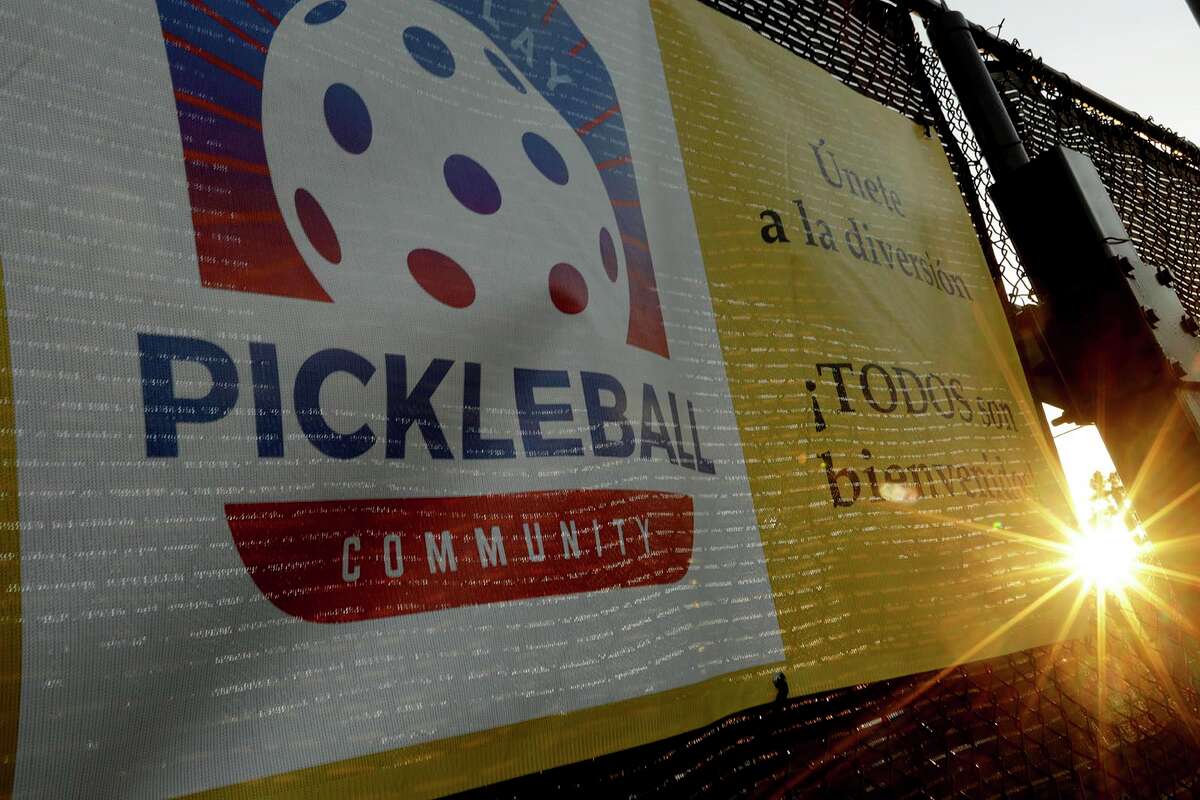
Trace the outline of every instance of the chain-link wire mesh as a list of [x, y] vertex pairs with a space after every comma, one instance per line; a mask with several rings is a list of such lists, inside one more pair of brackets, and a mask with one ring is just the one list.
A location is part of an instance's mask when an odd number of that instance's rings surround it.
[[[1093, 161], [1143, 261], [1156, 267], [1167, 267], [1177, 279], [1175, 287], [1185, 308], [1193, 314], [1200, 310], [1200, 209], [1194, 200], [1200, 192], [1200, 148], [1160, 125], [1109, 103], [1099, 103], [1092, 93], [1013, 43], [990, 37], [976, 39], [990, 64], [995, 82], [1031, 158], [1060, 144], [1085, 154]], [[947, 117], [949, 132], [963, 149], [976, 196], [987, 210], [982, 238], [1002, 270], [1010, 299], [1018, 306], [1034, 301], [1031, 287], [1002, 224], [986, 198], [992, 179], [936, 56], [926, 48], [923, 59], [935, 93]]]
[[1200, 311], [1200, 208], [1194, 200], [1200, 195], [1200, 149], [1148, 120], [1119, 117], [1091, 104], [1067, 79], [1045, 69], [1036, 58], [1014, 46], [1005, 46], [992, 53], [994, 77], [1031, 158], [1059, 144], [1091, 157], [1142, 259], [1149, 265], [1168, 268], [1177, 279], [1176, 289], [1185, 308], [1194, 314]]
[[[705, 796], [954, 797], [1182, 797], [1200, 793], [1200, 737], [1194, 721], [1200, 709], [1200, 658], [1189, 621], [1140, 601], [1119, 614], [1110, 599], [1105, 627], [1085, 638], [928, 674], [842, 689], [752, 709], [679, 737], [477, 790], [475, 796], [532, 797], [575, 795], [615, 797]], [[883, 0], [702, 0], [829, 72], [849, 86], [939, 133], [999, 288], [1015, 306], [1035, 301], [1019, 259], [986, 195], [992, 179], [935, 55], [922, 45], [907, 11]], [[1145, 262], [1173, 269], [1184, 306], [1200, 312], [1200, 211], [1192, 201], [1200, 188], [1200, 151], [1147, 121], [1137, 125], [1096, 108], [1018, 47], [1005, 46], [987, 54], [1031, 156], [1060, 143], [1084, 152], [1094, 160]], [[1095, 597], [1085, 596], [1081, 613], [1097, 620]], [[1155, 591], [1170, 604], [1177, 590], [1163, 584]]]
[[1022, 306], [1037, 302], [1032, 286], [1003, 222], [991, 202], [987, 191], [994, 179], [970, 128], [939, 59], [932, 49], [922, 46], [920, 50], [923, 66], [941, 116], [940, 130], [958, 180], [986, 257], [999, 279], [1003, 294], [1014, 306]]
[[[922, 675], [843, 689], [749, 710], [704, 729], [650, 745], [479, 790], [474, 796], [517, 798], [553, 796], [656, 797], [791, 797], [795, 796], [927, 798], [1072, 797], [1189, 797], [1200, 791], [1199, 749], [1192, 724], [1199, 700], [1195, 689], [1200, 678], [1194, 643], [1168, 618], [1145, 608], [1130, 616], [1115, 613], [1110, 600], [1105, 634], [956, 667], [935, 675]], [[1089, 599], [1082, 612], [1095, 619], [1094, 601]]]

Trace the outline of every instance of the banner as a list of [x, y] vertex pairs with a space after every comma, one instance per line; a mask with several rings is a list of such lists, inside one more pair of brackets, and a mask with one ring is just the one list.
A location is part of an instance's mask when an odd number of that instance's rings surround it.
[[929, 133], [693, 0], [420, 0], [154, 0], [80, 7], [15, 0], [0, 36], [0, 258], [3, 262], [11, 423], [3, 427], [7, 572], [6, 641], [5, 738], [15, 794], [147, 797], [447, 793], [662, 738], [772, 698], [780, 670], [796, 694], [864, 682], [1043, 644], [1063, 635], [1060, 598], [1034, 602], [1056, 579], [1024, 536], [1053, 536], [1063, 496], [990, 279], [939, 143]]

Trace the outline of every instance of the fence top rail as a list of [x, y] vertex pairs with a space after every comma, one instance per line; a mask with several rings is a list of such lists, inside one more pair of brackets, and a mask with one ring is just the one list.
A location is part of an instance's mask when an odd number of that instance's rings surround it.
[[[1078, 82], [1065, 73], [1051, 67], [1014, 43], [1000, 37], [974, 22], [969, 22], [973, 37], [981, 49], [1002, 58], [1009, 63], [1018, 64], [1038, 78], [1149, 139], [1194, 161], [1200, 161], [1200, 147], [1177, 133], [1131, 110]], [[891, 0], [927, 20], [935, 18], [949, 9], [938, 0]]]

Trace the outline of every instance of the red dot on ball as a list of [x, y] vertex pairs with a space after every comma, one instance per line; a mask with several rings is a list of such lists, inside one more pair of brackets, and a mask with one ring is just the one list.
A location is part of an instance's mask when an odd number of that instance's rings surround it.
[[429, 249], [417, 249], [409, 253], [407, 260], [410, 272], [419, 285], [433, 298], [453, 308], [466, 308], [474, 302], [476, 295], [476, 290], [473, 282], [466, 270], [451, 258], [437, 251]]
[[586, 308], [588, 301], [588, 290], [587, 285], [583, 277], [575, 267], [566, 263], [559, 263], [552, 268], [549, 274], [549, 290], [551, 299], [556, 308], [564, 314], [578, 314]]
[[341, 263], [342, 253], [336, 232], [320, 203], [306, 190], [300, 187], [294, 194], [295, 207], [303, 230], [315, 250], [325, 259], [334, 265]]

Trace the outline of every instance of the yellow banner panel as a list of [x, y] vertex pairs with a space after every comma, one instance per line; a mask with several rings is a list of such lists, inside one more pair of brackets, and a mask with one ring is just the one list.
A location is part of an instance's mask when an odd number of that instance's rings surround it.
[[[940, 143], [928, 130], [848, 89], [819, 69], [722, 15], [690, 0], [653, 0], [652, 5], [708, 279], [793, 686], [805, 692], [911, 673], [1043, 644], [1058, 637], [1074, 591], [1055, 591], [1067, 573], [1044, 541], [1063, 541], [1056, 524], [1070, 520], [1057, 466], [1026, 385], [999, 300]], [[1056, 594], [1028, 614], [1048, 591]]]

